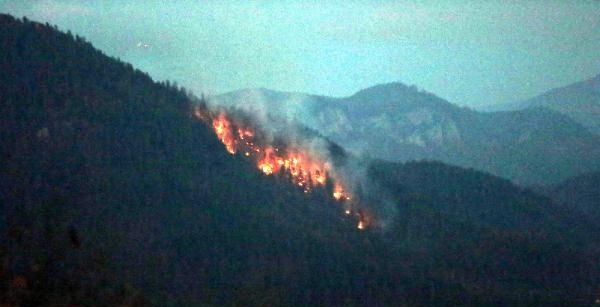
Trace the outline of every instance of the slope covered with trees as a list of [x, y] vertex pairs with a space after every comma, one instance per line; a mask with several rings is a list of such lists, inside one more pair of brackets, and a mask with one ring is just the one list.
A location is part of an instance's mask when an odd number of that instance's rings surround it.
[[[504, 301], [507, 306], [518, 305], [529, 296], [535, 306], [566, 304], [552, 296], [580, 297], [569, 304], [586, 306], [597, 290], [599, 279], [594, 276], [600, 267], [598, 262], [600, 229], [595, 219], [566, 208], [532, 192], [514, 185], [507, 180], [480, 172], [447, 165], [437, 162], [411, 162], [407, 163], [375, 162], [369, 166], [368, 173], [379, 194], [387, 195], [387, 200], [400, 205], [396, 207], [395, 219], [389, 221], [386, 236], [397, 238], [403, 249], [422, 252], [422, 258], [419, 263], [433, 266], [432, 271], [443, 276], [446, 285], [460, 285], [461, 289], [468, 289], [496, 302]], [[541, 286], [544, 290], [532, 290], [532, 285]]]
[[600, 172], [592, 172], [571, 178], [555, 185], [540, 187], [539, 191], [563, 205], [572, 210], [581, 212], [587, 215], [592, 219], [598, 221], [600, 218]]
[[0, 14], [0, 156], [0, 304], [11, 306], [150, 306], [470, 306], [591, 305], [598, 284], [596, 256], [590, 249], [591, 241], [579, 238], [596, 230], [583, 221], [573, 229], [565, 228], [574, 216], [554, 210], [547, 199], [530, 194], [505, 181], [484, 174], [437, 164], [373, 164], [369, 169], [370, 179], [360, 196], [372, 202], [383, 225], [359, 232], [352, 219], [340, 214], [338, 206], [321, 192], [308, 194], [275, 176], [266, 177], [241, 157], [229, 155], [209, 128], [190, 115], [195, 98], [171, 83], [155, 83], [149, 76], [124, 63], [101, 54], [82, 38], [60, 32], [49, 26]]
[[[355, 264], [362, 255], [346, 256], [364, 242], [358, 240], [353, 221], [341, 220], [330, 200], [317, 196], [308, 200], [302, 191], [263, 175], [240, 159], [229, 155], [208, 127], [190, 115], [192, 99], [181, 89], [168, 83], [155, 83], [145, 74], [96, 50], [83, 39], [59, 32], [48, 26], [3, 15], [0, 19], [2, 29], [0, 54], [2, 75], [0, 83], [1, 103], [1, 152], [0, 187], [3, 208], [1, 218], [2, 302], [25, 306], [65, 304], [110, 306], [139, 303], [202, 305], [261, 304], [284, 305], [286, 300], [315, 305], [323, 299], [318, 289], [324, 287], [337, 294], [328, 296], [329, 304], [340, 299], [357, 301], [366, 296], [362, 290], [353, 295], [335, 289], [342, 286], [350, 292], [355, 281], [346, 279], [349, 284], [332, 284], [333, 278], [322, 278], [337, 271], [345, 276], [361, 275]], [[321, 269], [327, 263], [338, 263], [329, 269]]]

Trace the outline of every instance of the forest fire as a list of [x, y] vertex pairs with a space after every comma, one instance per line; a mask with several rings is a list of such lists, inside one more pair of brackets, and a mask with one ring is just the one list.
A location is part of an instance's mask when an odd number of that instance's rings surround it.
[[357, 227], [359, 230], [363, 230], [365, 227], [365, 225], [363, 221], [361, 220], [359, 220]]
[[348, 193], [344, 190], [340, 184], [336, 183], [334, 187], [333, 195], [332, 195], [334, 199], [338, 200], [346, 200], [350, 201], [352, 199], [349, 193]]
[[289, 173], [293, 182], [304, 189], [307, 193], [312, 187], [319, 186], [323, 186], [326, 181], [326, 172], [328, 165], [312, 158], [308, 155], [303, 153], [296, 148], [282, 150], [269, 146], [262, 151], [262, 156], [258, 161], [258, 168], [263, 171], [266, 175], [270, 175], [274, 173]]
[[256, 163], [257, 168], [266, 175], [278, 175], [288, 177], [292, 183], [296, 185], [306, 193], [310, 193], [314, 188], [326, 186], [327, 182], [333, 182], [331, 197], [336, 201], [344, 204], [344, 211], [347, 216], [357, 216], [357, 229], [364, 230], [369, 224], [368, 220], [362, 210], [355, 213], [350, 209], [352, 198], [350, 193], [343, 187], [339, 178], [334, 178], [330, 163], [326, 162], [297, 145], [283, 144], [276, 145], [265, 141], [265, 138], [247, 125], [243, 125], [233, 120], [222, 111], [213, 114], [205, 107], [199, 107], [193, 112], [196, 117], [211, 126], [220, 141], [224, 144], [227, 151], [231, 154], [241, 154]]
[[228, 152], [234, 155], [235, 151], [235, 139], [232, 134], [231, 125], [228, 119], [221, 113], [217, 118], [212, 121], [212, 125], [215, 132], [220, 141], [225, 145]]

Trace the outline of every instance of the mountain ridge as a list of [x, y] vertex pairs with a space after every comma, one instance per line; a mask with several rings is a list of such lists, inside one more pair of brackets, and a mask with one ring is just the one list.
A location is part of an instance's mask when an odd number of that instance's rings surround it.
[[[493, 173], [526, 185], [552, 183], [589, 170], [600, 169], [600, 162], [591, 153], [600, 153], [600, 138], [590, 133], [577, 122], [555, 111], [545, 111], [539, 108], [490, 113], [476, 111], [455, 105], [433, 94], [421, 91], [415, 87], [396, 82], [367, 88], [347, 97], [338, 98], [296, 93], [274, 92], [267, 90], [250, 90], [229, 93], [209, 98], [216, 103], [281, 117], [298, 122], [316, 130], [355, 153], [362, 153], [377, 158], [402, 161], [418, 159], [433, 159], [466, 167], [473, 167]], [[561, 167], [549, 169], [535, 161], [520, 161], [529, 155], [545, 159]], [[563, 149], [574, 145], [574, 152], [570, 154]], [[519, 146], [526, 147], [528, 154], [520, 153]], [[529, 169], [528, 162], [535, 162], [535, 169]], [[579, 158], [583, 163], [574, 163]]]
[[599, 74], [588, 79], [563, 86], [551, 89], [531, 98], [525, 100], [497, 106], [490, 110], [520, 110], [535, 107], [547, 107], [571, 118], [585, 127], [595, 134], [600, 135], [600, 74]]

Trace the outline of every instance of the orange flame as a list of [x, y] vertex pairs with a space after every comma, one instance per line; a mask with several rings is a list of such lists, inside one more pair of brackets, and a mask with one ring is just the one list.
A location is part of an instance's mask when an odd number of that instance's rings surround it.
[[[221, 111], [215, 116], [205, 108], [199, 108], [194, 109], [194, 115], [204, 122], [210, 123], [212, 118], [212, 127], [219, 140], [223, 143], [230, 154], [242, 153], [246, 157], [255, 161], [258, 169], [267, 175], [277, 174], [283, 171], [290, 176], [292, 183], [303, 189], [304, 193], [308, 193], [315, 187], [324, 186], [327, 181], [327, 177], [330, 166], [314, 155], [298, 146], [290, 146], [281, 149], [270, 144], [263, 144], [264, 140], [258, 138], [252, 129], [235, 124]], [[334, 180], [334, 186], [332, 197], [337, 201], [352, 201], [351, 194], [345, 190], [339, 180]], [[356, 213], [347, 206], [344, 212], [347, 216], [355, 215], [358, 221], [357, 228], [363, 231], [370, 223], [370, 219], [360, 210]]]
[[371, 216], [364, 211], [359, 209], [356, 215], [358, 219], [357, 229], [362, 230], [366, 229], [366, 227], [370, 225], [372, 220]]
[[323, 186], [326, 181], [326, 173], [327, 165], [324, 163], [296, 149], [289, 149], [285, 151], [281, 151], [277, 148], [267, 146], [263, 151], [262, 157], [258, 160], [258, 168], [266, 174], [269, 175], [280, 172], [282, 170], [290, 174], [293, 182], [299, 186], [304, 188], [307, 193], [313, 186]]
[[361, 220], [359, 220], [357, 227], [357, 229], [362, 230], [366, 229], [365, 228], [365, 225], [363, 221]]
[[225, 145], [228, 152], [234, 155], [235, 151], [235, 139], [232, 132], [231, 124], [227, 118], [221, 113], [217, 118], [212, 121], [213, 128], [219, 139]]
[[352, 199], [349, 193], [345, 191], [341, 185], [337, 181], [334, 186], [333, 197], [335, 200], [339, 201], [344, 200], [348, 200], [348, 201]]

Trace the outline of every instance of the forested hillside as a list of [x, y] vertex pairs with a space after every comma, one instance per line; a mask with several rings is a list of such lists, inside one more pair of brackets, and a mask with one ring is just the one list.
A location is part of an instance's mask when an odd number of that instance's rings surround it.
[[[322, 197], [307, 198], [301, 190], [264, 176], [239, 158], [228, 154], [209, 128], [191, 116], [192, 100], [184, 91], [168, 83], [155, 83], [145, 74], [124, 63], [104, 56], [83, 39], [58, 32], [51, 27], [2, 15], [0, 19], [2, 29], [1, 40], [1, 150], [0, 189], [2, 197], [1, 236], [2, 278], [0, 302], [23, 306], [62, 305], [66, 304], [108, 306], [120, 304], [193, 305], [269, 304], [282, 305], [292, 300], [301, 304], [332, 304], [342, 299], [360, 302], [367, 289], [348, 294], [359, 280], [348, 279], [340, 285], [326, 274], [363, 275], [367, 272], [356, 265], [362, 254], [350, 255], [367, 241], [358, 240], [353, 221], [342, 220], [329, 200]], [[319, 294], [321, 286], [336, 294], [324, 298]], [[323, 269], [328, 262], [337, 265]]]
[[[374, 162], [369, 169], [369, 177], [379, 188], [378, 193], [387, 195], [388, 199], [400, 204], [394, 221], [389, 221], [386, 237], [401, 238], [398, 243], [405, 250], [419, 251], [424, 257], [417, 263], [436, 267], [431, 271], [441, 275], [447, 284], [441, 288], [447, 289], [453, 285], [501, 301], [508, 297], [507, 305], [518, 305], [527, 295], [539, 296], [532, 300], [532, 305], [562, 305], [561, 299], [551, 299], [555, 294], [564, 297], [586, 297], [586, 293], [594, 293], [599, 281], [589, 270], [598, 271], [598, 262], [600, 229], [592, 217], [573, 212], [527, 190], [515, 186], [507, 180], [479, 172], [446, 165], [438, 162], [412, 162], [408, 163]], [[585, 299], [568, 303], [586, 306]], [[531, 290], [532, 285], [543, 286], [544, 290]]]
[[342, 214], [337, 203], [320, 190], [308, 194], [279, 176], [266, 176], [239, 155], [230, 155], [208, 127], [192, 116], [192, 107], [200, 101], [168, 81], [159, 83], [127, 64], [101, 54], [82, 38], [60, 32], [50, 26], [0, 15], [0, 165], [0, 304], [8, 306], [496, 306], [591, 306], [598, 295], [598, 251], [593, 249], [598, 226], [553, 205], [551, 201], [490, 175], [437, 163], [405, 164], [366, 161], [368, 175], [356, 195], [372, 205], [378, 224], [361, 232], [352, 218]]
[[588, 173], [568, 179], [563, 182], [550, 186], [540, 187], [540, 192], [552, 198], [557, 202], [565, 206], [570, 210], [580, 212], [586, 215], [591, 219], [598, 221], [600, 218], [600, 172]]

